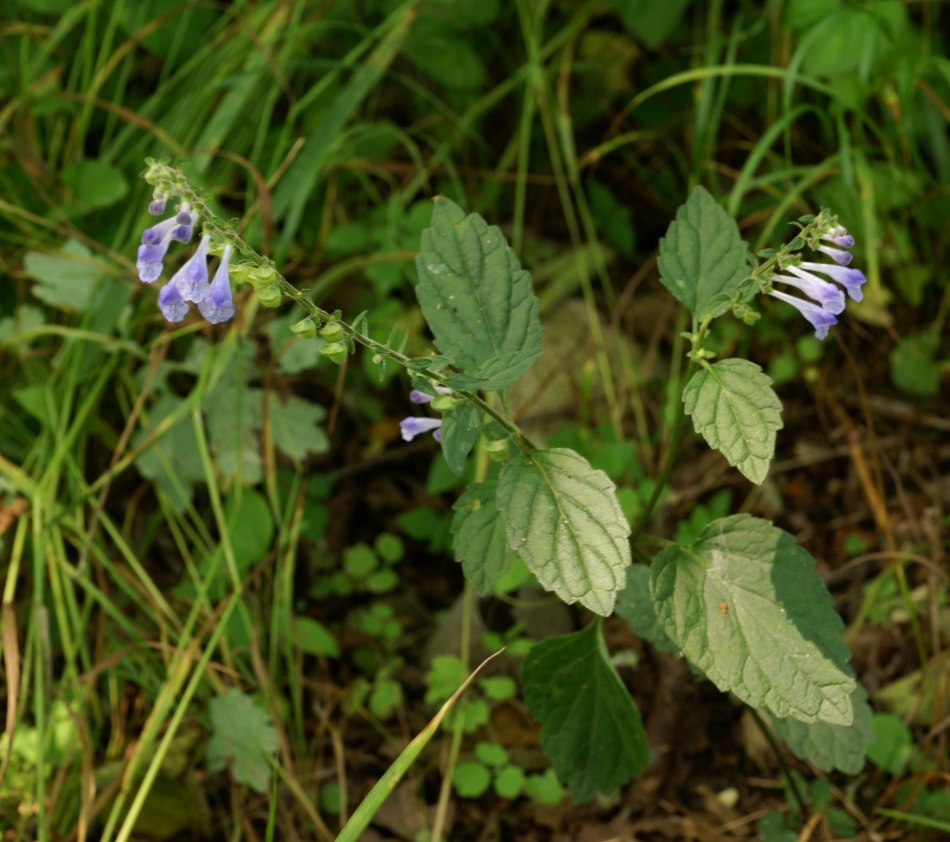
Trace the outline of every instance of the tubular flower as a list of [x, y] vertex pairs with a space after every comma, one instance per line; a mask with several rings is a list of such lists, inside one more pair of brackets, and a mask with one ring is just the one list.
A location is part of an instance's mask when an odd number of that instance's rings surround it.
[[209, 236], [204, 234], [194, 254], [175, 274], [170, 280], [170, 284], [177, 286], [183, 300], [197, 303], [203, 301], [208, 295], [210, 288], [208, 277], [207, 258], [208, 254]]
[[188, 305], [182, 297], [180, 290], [173, 279], [163, 286], [159, 293], [158, 300], [158, 305], [160, 309], [167, 321], [176, 323], [183, 320], [188, 311]]
[[837, 322], [835, 314], [811, 302], [777, 291], [771, 291], [771, 295], [794, 306], [812, 325], [815, 329], [815, 337], [822, 340], [827, 336], [829, 328]]
[[148, 212], [153, 215], [160, 215], [164, 212], [168, 196], [162, 191], [157, 189], [153, 194], [153, 198], [148, 207]]
[[175, 219], [177, 223], [172, 232], [171, 238], [180, 242], [187, 243], [192, 239], [194, 226], [199, 216], [190, 212], [190, 206], [188, 202], [183, 202]]
[[827, 255], [839, 265], [846, 266], [852, 261], [852, 256], [849, 252], [828, 246], [819, 246], [817, 250]]
[[417, 417], [407, 417], [400, 422], [401, 433], [403, 440], [408, 442], [413, 440], [415, 436], [430, 431], [434, 431], [433, 434], [436, 440], [441, 440], [441, 431], [442, 419], [425, 418]]
[[[410, 401], [415, 404], [425, 404], [430, 403], [434, 397], [414, 388], [410, 393]], [[435, 385], [433, 389], [441, 395], [448, 395], [452, 393], [452, 389], [443, 386]]]
[[798, 267], [788, 267], [788, 270], [801, 275], [803, 270], [809, 270], [827, 275], [834, 281], [845, 287], [850, 297], [856, 301], [861, 301], [863, 297], [862, 285], [866, 282], [866, 278], [860, 270], [836, 265], [804, 262]]
[[833, 284], [823, 280], [815, 275], [791, 266], [787, 268], [799, 277], [792, 277], [784, 275], [777, 275], [773, 277], [773, 281], [779, 281], [785, 284], [795, 287], [805, 293], [809, 298], [820, 303], [822, 307], [831, 313], [837, 315], [844, 311], [846, 304], [845, 297], [842, 291]]
[[227, 243], [224, 248], [219, 266], [212, 281], [206, 297], [198, 302], [198, 308], [202, 315], [209, 323], [218, 324], [228, 320], [235, 314], [235, 308], [233, 302], [228, 265], [232, 246]]
[[143, 233], [137, 255], [136, 266], [140, 280], [147, 283], [152, 283], [162, 274], [162, 263], [171, 241], [173, 231], [177, 224], [176, 219], [172, 217], [147, 228]]

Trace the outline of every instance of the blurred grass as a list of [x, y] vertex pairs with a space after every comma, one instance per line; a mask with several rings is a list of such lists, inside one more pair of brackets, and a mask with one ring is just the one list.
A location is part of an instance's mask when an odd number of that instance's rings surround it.
[[[322, 611], [297, 585], [308, 578], [299, 566], [334, 555], [319, 527], [313, 477], [347, 468], [354, 452], [381, 453], [388, 441], [378, 425], [399, 414], [404, 383], [379, 388], [355, 359], [341, 372], [301, 356], [280, 319], [244, 297], [236, 323], [218, 331], [194, 322], [166, 328], [131, 267], [149, 193], [138, 176], [145, 156], [181, 160], [224, 217], [237, 217], [250, 244], [274, 256], [298, 284], [350, 311], [372, 310], [382, 333], [396, 320], [425, 348], [411, 289], [411, 259], [427, 217], [425, 200], [441, 192], [509, 228], [515, 249], [546, 284], [540, 292], [549, 310], [580, 294], [584, 308], [581, 426], [607, 421], [619, 445], [631, 439], [643, 474], [652, 475], [668, 439], [663, 406], [678, 399], [675, 319], [657, 322], [637, 309], [657, 291], [650, 268], [658, 238], [690, 186], [702, 182], [722, 198], [757, 249], [783, 238], [790, 216], [831, 205], [856, 236], [858, 261], [869, 277], [867, 300], [840, 332], [850, 352], [920, 401], [935, 397], [948, 366], [942, 327], [950, 304], [944, 258], [948, 241], [950, 76], [943, 7], [932, 3], [744, 3], [671, 4], [666, 18], [644, 14], [640, 3], [463, 0], [234, 2], [15, 0], [0, 10], [0, 558], [3, 572], [5, 697], [22, 742], [4, 741], [0, 818], [3, 839], [133, 839], [155, 781], [181, 786], [204, 759], [183, 741], [183, 724], [208, 726], [207, 700], [234, 685], [256, 691], [277, 733], [278, 826], [284, 834], [332, 839], [332, 816], [320, 814], [321, 753], [344, 691], [326, 657], [302, 651], [292, 632], [295, 615]], [[217, 835], [233, 839], [266, 827], [265, 797], [225, 775], [204, 783]], [[280, 414], [327, 405], [331, 451], [317, 443], [301, 457], [281, 448]], [[799, 353], [773, 308], [750, 338], [722, 337], [724, 352], [753, 342], [762, 363]], [[255, 484], [264, 489], [266, 515], [241, 523]], [[630, 220], [631, 237], [611, 233], [611, 219]], [[52, 716], [58, 703], [68, 705], [70, 728]], [[823, 351], [826, 366], [842, 363], [833, 345]], [[409, 734], [428, 721], [415, 707]], [[185, 811], [184, 828], [207, 820]], [[940, 642], [917, 638], [927, 655]]]

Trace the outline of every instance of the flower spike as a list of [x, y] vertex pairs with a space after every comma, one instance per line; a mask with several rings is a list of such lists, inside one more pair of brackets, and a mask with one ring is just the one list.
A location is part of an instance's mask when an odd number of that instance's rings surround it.
[[225, 244], [219, 266], [211, 283], [207, 296], [198, 302], [198, 308], [202, 315], [209, 323], [218, 324], [228, 320], [235, 314], [235, 308], [233, 303], [228, 266], [232, 244]]

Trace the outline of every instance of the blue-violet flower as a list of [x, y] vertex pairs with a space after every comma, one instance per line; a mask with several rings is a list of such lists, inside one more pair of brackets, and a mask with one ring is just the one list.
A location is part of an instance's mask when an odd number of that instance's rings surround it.
[[198, 302], [198, 308], [202, 315], [209, 323], [218, 324], [228, 320], [234, 315], [235, 309], [232, 298], [228, 265], [232, 246], [226, 243], [223, 250], [220, 263], [212, 281], [206, 297]]
[[140, 280], [147, 283], [152, 283], [162, 274], [162, 263], [172, 238], [172, 233], [177, 224], [176, 218], [172, 217], [147, 228], [143, 233], [137, 255], [136, 266]]
[[[434, 397], [416, 389], [412, 389], [409, 396], [412, 403], [417, 404], [425, 404], [430, 403]], [[434, 388], [437, 393], [441, 395], [448, 395], [452, 393], [452, 389], [443, 386], [435, 385]]]
[[809, 270], [827, 275], [834, 281], [845, 287], [850, 297], [856, 301], [861, 301], [863, 297], [862, 285], [866, 282], [866, 278], [860, 270], [836, 265], [807, 262], [802, 262], [800, 267], [789, 266], [788, 270], [796, 274], [802, 274], [802, 270]]
[[207, 264], [209, 236], [204, 234], [194, 254], [175, 274], [171, 279], [170, 284], [176, 285], [183, 300], [197, 303], [203, 301], [207, 296], [210, 288]]
[[774, 290], [769, 294], [796, 307], [815, 329], [815, 337], [822, 340], [827, 336], [829, 328], [838, 322], [835, 315], [822, 307], [805, 300]]
[[401, 432], [403, 440], [408, 442], [413, 440], [415, 436], [430, 431], [434, 431], [433, 434], [437, 440], [441, 440], [441, 431], [442, 419], [438, 419], [417, 417], [407, 417], [400, 422]]
[[851, 262], [852, 256], [849, 252], [827, 246], [819, 246], [817, 250], [826, 254], [839, 265], [846, 266]]
[[158, 298], [158, 305], [165, 318], [170, 322], [179, 322], [183, 320], [188, 311], [188, 305], [182, 297], [181, 293], [173, 278], [161, 288]]
[[837, 315], [844, 311], [846, 304], [844, 293], [836, 286], [808, 272], [804, 272], [794, 267], [787, 267], [799, 277], [792, 277], [784, 275], [776, 275], [771, 279], [797, 288], [803, 292], [810, 298], [820, 303], [822, 307], [831, 313]]

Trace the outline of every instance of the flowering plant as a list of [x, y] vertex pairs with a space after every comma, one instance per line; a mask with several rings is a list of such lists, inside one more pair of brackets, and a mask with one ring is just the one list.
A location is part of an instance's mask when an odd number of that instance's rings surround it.
[[[339, 364], [362, 344], [383, 372], [387, 363], [402, 366], [409, 376], [411, 403], [427, 406], [441, 417], [410, 416], [400, 422], [404, 440], [431, 431], [451, 468], [460, 477], [473, 449], [480, 455], [474, 478], [454, 506], [454, 553], [477, 592], [487, 595], [518, 557], [546, 590], [592, 611], [595, 620], [581, 632], [544, 641], [530, 650], [522, 671], [526, 704], [542, 723], [541, 744], [576, 802], [607, 791], [643, 771], [650, 754], [638, 712], [607, 655], [600, 619], [616, 612], [657, 648], [682, 654], [696, 671], [753, 708], [767, 711], [794, 751], [805, 754], [828, 733], [861, 746], [868, 742], [869, 709], [848, 664], [849, 652], [839, 637], [843, 626], [807, 552], [771, 522], [741, 514], [712, 521], [688, 546], [646, 532], [676, 455], [685, 415], [707, 442], [755, 484], [766, 480], [781, 425], [781, 402], [761, 367], [743, 358], [718, 360], [708, 346], [711, 323], [730, 312], [750, 325], [760, 317], [751, 304], [761, 294], [796, 307], [822, 340], [846, 307], [845, 294], [860, 302], [864, 275], [850, 266], [853, 239], [830, 210], [799, 218], [797, 235], [779, 249], [750, 254], [734, 222], [704, 188], [694, 189], [662, 241], [658, 263], [661, 282], [692, 315], [681, 409], [654, 493], [632, 524], [624, 514], [611, 479], [570, 448], [541, 449], [517, 426], [507, 393], [541, 355], [542, 326], [531, 280], [499, 229], [439, 196], [418, 253], [416, 294], [439, 353], [409, 358], [393, 332], [385, 344], [369, 337], [365, 313], [350, 322], [315, 305], [213, 213], [179, 170], [151, 160], [144, 178], [156, 189], [150, 211], [163, 214], [168, 199], [178, 202], [176, 214], [145, 230], [138, 255], [139, 278], [148, 284], [158, 280], [170, 241], [189, 242], [200, 219], [203, 225], [198, 248], [158, 294], [158, 306], [170, 322], [182, 321], [191, 302], [210, 323], [224, 322], [236, 315], [230, 283], [249, 282], [266, 307], [291, 297], [307, 314], [291, 328], [301, 338], [321, 338], [320, 352]], [[806, 248], [827, 256], [831, 263], [802, 260]], [[208, 281], [208, 255], [222, 257], [212, 281]], [[783, 293], [777, 285], [798, 290], [804, 297]]]

